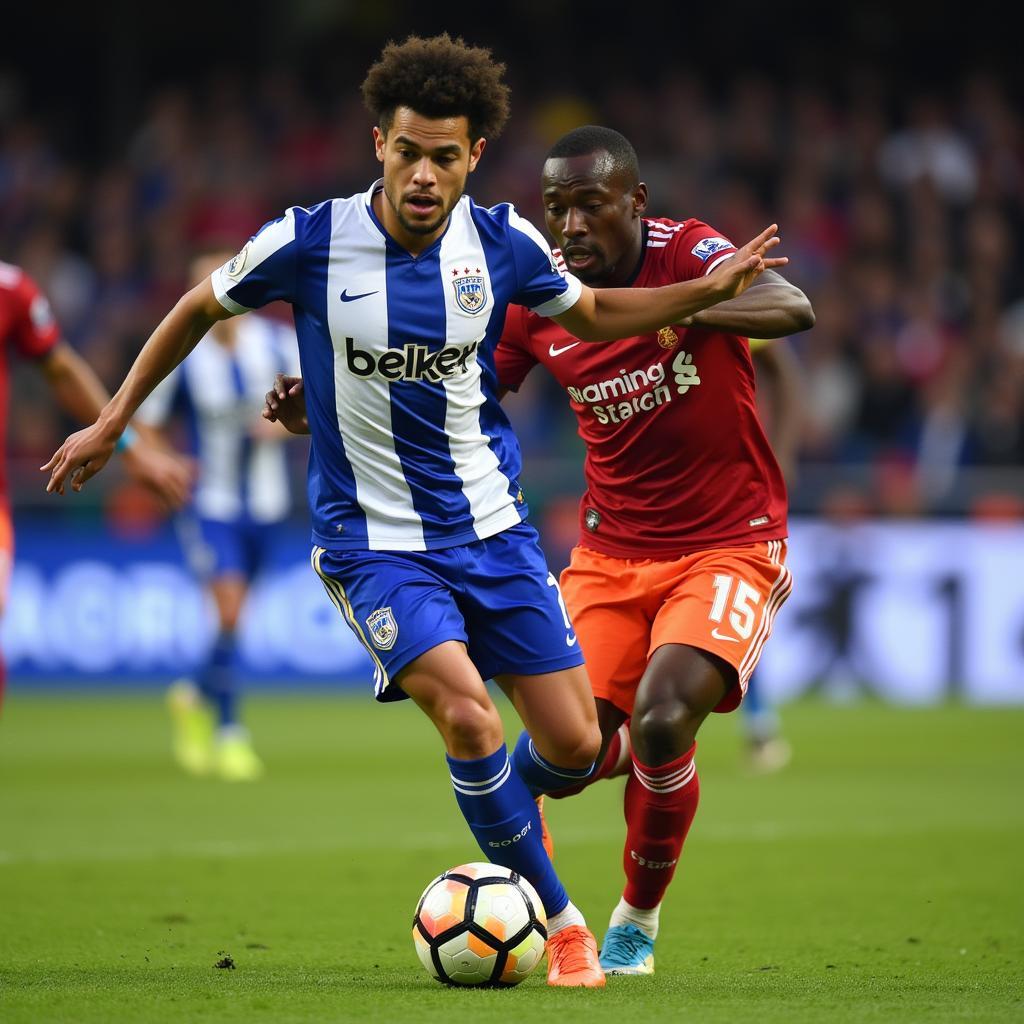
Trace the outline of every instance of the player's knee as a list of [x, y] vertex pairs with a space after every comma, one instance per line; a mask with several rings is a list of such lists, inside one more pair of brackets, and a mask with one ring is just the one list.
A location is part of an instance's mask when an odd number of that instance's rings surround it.
[[588, 768], [595, 763], [601, 748], [601, 734], [599, 728], [596, 723], [583, 723], [575, 730], [559, 738], [557, 745], [549, 757], [552, 762], [561, 767], [577, 770]]
[[466, 758], [484, 757], [494, 752], [500, 745], [503, 739], [502, 723], [495, 707], [491, 704], [484, 704], [470, 697], [460, 697], [447, 701], [436, 710], [433, 718], [451, 753], [455, 756]]
[[681, 755], [692, 743], [697, 729], [705, 714], [698, 711], [681, 698], [658, 702], [634, 712], [630, 732], [634, 747], [638, 753], [644, 752], [658, 761]]

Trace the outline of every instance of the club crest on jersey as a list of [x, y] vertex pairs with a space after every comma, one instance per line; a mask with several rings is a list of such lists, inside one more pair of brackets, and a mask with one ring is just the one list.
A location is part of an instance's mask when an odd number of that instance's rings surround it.
[[469, 314], [475, 314], [484, 308], [487, 298], [485, 279], [482, 274], [466, 274], [453, 278], [452, 284], [458, 306], [465, 312]]
[[700, 240], [692, 249], [692, 254], [698, 257], [702, 262], [706, 262], [710, 257], [716, 253], [726, 249], [733, 248], [733, 244], [728, 239], [721, 237], [711, 237]]
[[375, 645], [382, 650], [388, 650], [393, 647], [397, 637], [398, 629], [391, 607], [387, 606], [373, 611], [366, 621]]
[[679, 337], [672, 327], [666, 326], [657, 331], [658, 344], [663, 348], [670, 349], [678, 343]]
[[587, 529], [591, 531], [596, 531], [600, 524], [601, 520], [600, 513], [595, 509], [591, 507], [587, 507], [585, 511], [584, 522]]

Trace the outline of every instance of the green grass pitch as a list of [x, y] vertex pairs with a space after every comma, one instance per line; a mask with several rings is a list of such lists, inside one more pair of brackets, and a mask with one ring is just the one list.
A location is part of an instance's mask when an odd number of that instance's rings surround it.
[[[0, 1022], [257, 1022], [537, 1020], [741, 1022], [1024, 1021], [1024, 711], [947, 708], [925, 710], [805, 703], [785, 710], [795, 760], [777, 777], [752, 777], [743, 771], [734, 718], [716, 719], [705, 728], [698, 753], [703, 801], [663, 916], [654, 978], [615, 978], [600, 992], [547, 990], [540, 970], [517, 990], [448, 990], [427, 977], [415, 957], [408, 927], [417, 896], [433, 874], [478, 854], [456, 811], [438, 739], [414, 708], [326, 695], [254, 696], [248, 716], [270, 774], [259, 784], [237, 785], [182, 777], [169, 762], [163, 707], [157, 695], [35, 697], [15, 690], [0, 722]], [[562, 876], [599, 936], [621, 888], [621, 783], [605, 783], [550, 810]], [[226, 956], [237, 969], [214, 968]]]

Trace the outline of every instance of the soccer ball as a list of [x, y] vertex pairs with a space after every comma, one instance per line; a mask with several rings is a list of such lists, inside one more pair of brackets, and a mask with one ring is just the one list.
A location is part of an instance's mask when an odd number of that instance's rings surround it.
[[542, 960], [547, 936], [546, 919], [539, 896], [530, 883], [515, 871], [490, 863], [468, 863], [448, 870], [430, 882], [419, 900], [413, 922], [413, 938], [418, 956], [430, 975], [441, 982], [453, 985], [508, 987], [522, 982]]

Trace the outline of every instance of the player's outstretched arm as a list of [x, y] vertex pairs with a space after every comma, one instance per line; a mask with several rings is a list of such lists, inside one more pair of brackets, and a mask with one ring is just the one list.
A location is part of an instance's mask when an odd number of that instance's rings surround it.
[[700, 311], [682, 322], [682, 326], [691, 326], [721, 331], [726, 333], [763, 339], [782, 338], [814, 327], [815, 317], [810, 301], [802, 291], [773, 270], [767, 270], [743, 294]]
[[133, 414], [152, 390], [194, 347], [216, 321], [232, 315], [216, 299], [210, 281], [205, 280], [182, 297], [149, 338], [118, 391], [102, 409], [92, 425], [71, 435], [40, 470], [51, 473], [45, 490], [62, 494], [70, 476], [72, 489], [77, 491], [106, 464]]
[[310, 433], [306, 409], [303, 381], [301, 377], [293, 377], [278, 372], [271, 390], [266, 393], [265, 404], [262, 414], [264, 418], [272, 422], [279, 422], [292, 434], [306, 435]]
[[566, 312], [553, 318], [565, 329], [583, 341], [610, 341], [655, 331], [668, 324], [678, 323], [709, 307], [742, 294], [765, 270], [786, 265], [788, 258], [767, 256], [780, 242], [776, 225], [772, 224], [739, 249], [736, 254], [704, 278], [648, 289], [629, 288], [591, 289], [584, 287], [580, 299]]
[[[39, 362], [40, 369], [58, 405], [77, 420], [87, 424], [96, 420], [109, 400], [106, 390], [88, 363], [68, 343], [60, 342]], [[191, 488], [192, 470], [188, 461], [153, 443], [138, 426], [139, 438], [122, 445], [124, 464], [130, 475], [151, 490], [170, 508], [178, 508], [186, 501]]]

